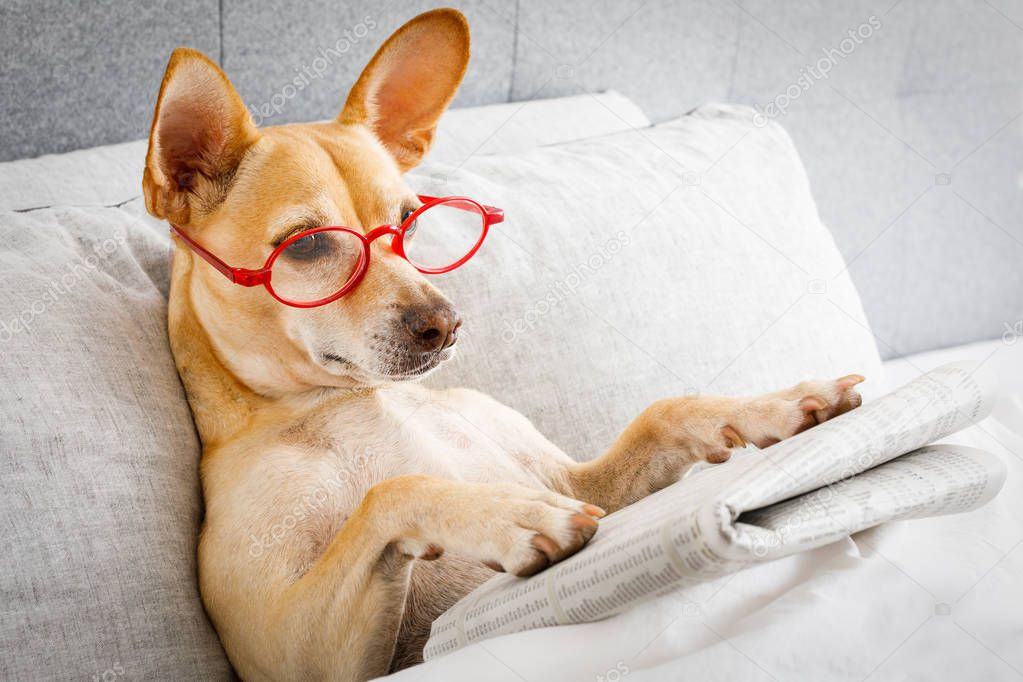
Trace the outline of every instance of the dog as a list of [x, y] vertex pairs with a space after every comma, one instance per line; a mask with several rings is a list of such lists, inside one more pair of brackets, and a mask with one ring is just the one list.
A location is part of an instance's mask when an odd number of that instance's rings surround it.
[[[142, 182], [148, 212], [174, 226], [175, 244], [168, 316], [171, 345], [203, 445], [200, 468], [206, 510], [198, 548], [199, 583], [204, 604], [235, 669], [244, 680], [365, 680], [419, 662], [432, 620], [497, 570], [527, 577], [580, 550], [594, 534], [602, 517], [676, 481], [697, 462], [722, 463], [735, 446], [766, 446], [858, 406], [860, 375], [808, 382], [758, 397], [692, 396], [660, 400], [639, 414], [602, 456], [578, 464], [543, 437], [524, 416], [474, 390], [430, 390], [416, 381], [452, 356], [461, 322], [453, 306], [410, 261], [385, 244], [423, 204], [402, 178], [429, 151], [437, 122], [456, 92], [468, 65], [470, 40], [467, 22], [455, 9], [423, 13], [402, 26], [382, 45], [355, 83], [336, 121], [258, 128], [225, 74], [201, 53], [181, 47], [169, 59], [155, 109]], [[367, 237], [365, 272], [344, 296], [315, 308], [286, 305], [255, 284], [267, 274], [227, 264], [258, 265], [284, 243], [287, 258], [306, 259], [319, 242], [299, 240], [295, 255], [287, 236], [313, 226], [344, 226]]]

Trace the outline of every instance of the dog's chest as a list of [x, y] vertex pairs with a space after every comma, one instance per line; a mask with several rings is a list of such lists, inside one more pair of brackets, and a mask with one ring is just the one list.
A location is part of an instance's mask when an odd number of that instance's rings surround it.
[[[301, 557], [299, 571], [308, 567], [323, 550], [374, 484], [400, 475], [419, 474], [464, 481], [515, 483], [529, 487], [543, 487], [555, 462], [544, 452], [550, 445], [523, 427], [525, 419], [507, 408], [476, 394], [412, 390], [381, 392], [357, 401], [347, 401], [340, 405], [320, 405], [314, 410], [292, 416], [277, 434], [287, 447], [284, 453], [256, 474], [263, 492], [273, 497], [275, 503], [262, 508], [288, 511], [299, 508], [301, 532], [290, 535], [304, 545], [294, 548]], [[283, 523], [279, 518], [264, 520], [272, 528]]]
[[406, 474], [425, 474], [446, 478], [479, 482], [513, 482], [533, 487], [540, 484], [537, 475], [539, 448], [518, 432], [517, 415], [503, 406], [499, 409], [443, 392], [410, 392], [385, 394], [373, 402], [372, 408], [355, 416], [349, 411], [337, 414], [330, 422], [331, 440], [343, 455], [337, 460], [339, 465], [350, 467], [353, 461], [361, 468], [361, 481], [366, 488], [385, 479]]

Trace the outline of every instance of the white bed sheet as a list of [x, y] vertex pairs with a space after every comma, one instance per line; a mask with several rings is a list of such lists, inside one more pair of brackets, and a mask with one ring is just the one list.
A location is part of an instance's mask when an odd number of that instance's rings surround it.
[[948, 679], [1023, 680], [1023, 342], [1010, 338], [924, 353], [885, 363], [887, 384], [897, 386], [938, 365], [963, 359], [982, 363], [978, 371], [999, 375], [1006, 392], [992, 416], [947, 440], [982, 447], [1003, 456], [1009, 470], [1005, 487], [994, 501], [973, 513], [889, 524], [817, 550], [746, 570], [693, 591], [674, 593], [602, 622], [519, 633], [482, 642], [391, 677], [397, 680], [495, 681], [548, 680], [646, 681], [651, 680], [925, 680]]

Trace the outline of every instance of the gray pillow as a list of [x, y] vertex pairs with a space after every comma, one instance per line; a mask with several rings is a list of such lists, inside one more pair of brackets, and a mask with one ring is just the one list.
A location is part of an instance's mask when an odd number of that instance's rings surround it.
[[808, 378], [864, 373], [867, 398], [880, 387], [880, 360], [861, 302], [831, 235], [819, 218], [802, 162], [788, 134], [776, 123], [761, 128], [748, 107], [709, 104], [689, 115], [659, 125], [520, 152], [474, 157], [457, 167], [433, 163], [411, 174], [413, 188], [428, 195], [464, 194], [506, 210], [507, 221], [495, 227], [480, 253], [460, 269], [433, 279], [464, 314], [459, 354], [429, 381], [442, 386], [461, 385], [482, 390], [529, 416], [542, 432], [574, 458], [586, 460], [599, 455], [641, 410], [658, 398], [695, 393], [737, 395], [776, 390]]
[[165, 297], [168, 279], [168, 247], [164, 229], [132, 217], [141, 210], [138, 200], [121, 208], [47, 208], [24, 212], [0, 211], [0, 354], [0, 414], [4, 423], [0, 439], [0, 516], [5, 550], [0, 557], [3, 609], [0, 618], [0, 666], [6, 679], [72, 678], [91, 679], [230, 679], [232, 671], [202, 607], [195, 577], [195, 553], [201, 506], [197, 471], [199, 444], [167, 342]]

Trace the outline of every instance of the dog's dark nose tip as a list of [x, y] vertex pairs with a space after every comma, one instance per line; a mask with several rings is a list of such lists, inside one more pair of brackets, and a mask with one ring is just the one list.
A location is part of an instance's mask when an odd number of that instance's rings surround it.
[[422, 352], [434, 352], [442, 350], [454, 345], [457, 339], [457, 332], [462, 322], [457, 312], [448, 306], [423, 306], [409, 309], [402, 316], [402, 321], [410, 337], [415, 350]]

